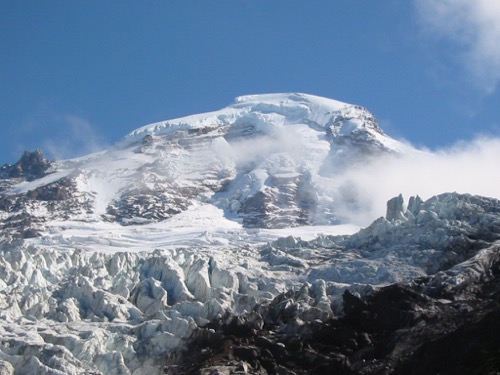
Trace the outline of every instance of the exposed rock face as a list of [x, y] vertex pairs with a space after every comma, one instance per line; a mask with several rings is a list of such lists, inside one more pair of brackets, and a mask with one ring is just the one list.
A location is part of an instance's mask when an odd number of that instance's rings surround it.
[[40, 201], [66, 201], [72, 199], [76, 189], [75, 182], [71, 179], [67, 177], [58, 180], [52, 183], [38, 187], [33, 190], [30, 190], [25, 194], [28, 199]]
[[184, 195], [177, 197], [167, 190], [158, 189], [154, 190], [146, 189], [141, 190], [132, 190], [126, 192], [108, 205], [106, 215], [106, 220], [119, 222], [124, 225], [137, 224], [165, 220], [187, 209], [190, 204], [189, 198]]
[[[45, 228], [46, 223], [55, 220], [65, 220], [86, 217], [94, 213], [94, 197], [92, 193], [79, 191], [75, 179], [67, 176], [45, 184], [37, 186], [23, 193], [15, 194], [0, 194], [0, 215], [4, 218], [0, 223], [0, 228], [4, 237], [9, 238], [29, 238], [38, 237]], [[11, 186], [7, 186], [3, 188], [6, 190]]]

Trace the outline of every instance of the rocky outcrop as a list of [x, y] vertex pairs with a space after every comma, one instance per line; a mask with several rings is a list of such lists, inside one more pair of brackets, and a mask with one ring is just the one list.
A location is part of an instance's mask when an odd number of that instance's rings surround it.
[[242, 217], [244, 226], [248, 228], [284, 228], [310, 224], [313, 218], [317, 203], [317, 198], [315, 194], [310, 174], [306, 171], [298, 172], [294, 170], [279, 170], [269, 177], [269, 187], [263, 190], [258, 192], [242, 201], [241, 208], [236, 212]]
[[4, 178], [24, 178], [29, 181], [40, 178], [46, 175], [50, 168], [52, 163], [44, 156], [41, 150], [34, 151], [26, 151], [15, 165], [9, 165], [7, 164], [2, 167], [0, 171], [0, 175]]
[[160, 221], [167, 219], [187, 209], [190, 204], [190, 198], [195, 195], [195, 192], [184, 194], [177, 194], [177, 190], [173, 187], [169, 189], [165, 187], [157, 190], [147, 189], [133, 190], [125, 192], [118, 198], [112, 201], [107, 207], [105, 218], [108, 221], [118, 222], [124, 225], [141, 224]]
[[74, 178], [67, 176], [46, 184], [40, 185], [26, 191], [26, 193], [10, 194], [0, 195], [0, 215], [3, 210], [4, 218], [0, 223], [0, 227], [2, 234], [5, 238], [29, 238], [38, 237], [45, 228], [45, 224], [51, 220], [66, 220], [85, 217], [88, 217], [94, 213], [94, 197], [92, 193], [82, 192], [78, 191], [77, 184]]
[[40, 186], [28, 191], [26, 194], [27, 199], [42, 201], [59, 201], [70, 200], [73, 196], [76, 190], [75, 182], [71, 178], [65, 177], [51, 183], [44, 185]]

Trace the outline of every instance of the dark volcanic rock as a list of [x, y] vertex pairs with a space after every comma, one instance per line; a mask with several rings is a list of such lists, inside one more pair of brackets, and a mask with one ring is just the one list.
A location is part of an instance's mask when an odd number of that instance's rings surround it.
[[94, 196], [90, 193], [79, 193], [74, 178], [66, 176], [48, 184], [39, 186], [22, 194], [0, 194], [0, 211], [6, 214], [4, 219], [0, 224], [0, 228], [4, 238], [31, 238], [39, 236], [44, 229], [44, 225], [48, 220], [46, 214], [50, 213], [52, 219], [59, 220], [68, 220], [72, 217], [91, 214], [94, 209]]
[[105, 218], [110, 221], [117, 221], [125, 225], [165, 220], [187, 209], [189, 205], [189, 198], [196, 193], [188, 191], [184, 194], [169, 194], [168, 190], [162, 189], [157, 190], [145, 189], [137, 191], [134, 190], [125, 192], [119, 199], [113, 201], [107, 208], [107, 215]]
[[43, 154], [41, 150], [37, 150], [35, 151], [25, 151], [20, 160], [15, 165], [4, 165], [1, 170], [2, 178], [18, 178], [23, 177], [28, 180], [32, 180], [40, 178], [46, 175], [51, 165], [51, 163]]
[[74, 181], [67, 177], [65, 177], [56, 181], [56, 182], [41, 186], [27, 192], [26, 195], [28, 198], [41, 201], [61, 201], [71, 199], [74, 192], [76, 190]]
[[[304, 374], [500, 374], [500, 255], [500, 248], [494, 244], [477, 263], [488, 264], [484, 277], [470, 279], [455, 287], [443, 289], [441, 294], [434, 289], [432, 297], [425, 293], [430, 290], [429, 286], [446, 277], [441, 274], [407, 284], [394, 284], [380, 289], [368, 297], [361, 298], [347, 291], [343, 295], [345, 315], [327, 321], [313, 320], [299, 322], [288, 312], [297, 293], [288, 292], [279, 296], [267, 306], [268, 311], [261, 307], [249, 317], [228, 318], [215, 322], [196, 332], [187, 346], [187, 351], [177, 353], [165, 368], [167, 374]], [[451, 295], [455, 296], [455, 300], [445, 299]], [[470, 268], [477, 269], [472, 262]]]

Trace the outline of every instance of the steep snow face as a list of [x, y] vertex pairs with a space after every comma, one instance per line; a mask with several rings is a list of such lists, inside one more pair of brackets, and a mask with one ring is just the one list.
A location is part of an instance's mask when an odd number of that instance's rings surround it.
[[[332, 224], [342, 222], [336, 213], [335, 201], [344, 199], [335, 182], [335, 177], [345, 169], [371, 156], [394, 152], [404, 152], [406, 146], [386, 136], [378, 126], [374, 117], [362, 107], [305, 94], [269, 94], [244, 96], [237, 98], [234, 104], [222, 110], [149, 125], [132, 132], [119, 143], [122, 147], [130, 147], [146, 139], [159, 147], [167, 139], [169, 143], [174, 139], [187, 153], [182, 161], [182, 168], [189, 170], [192, 177], [204, 181], [212, 181], [206, 189], [199, 189], [192, 193], [204, 197], [204, 201], [223, 209], [228, 217], [241, 222], [244, 227], [267, 228], [281, 228], [302, 225]], [[183, 207], [179, 203], [178, 210], [182, 212], [189, 203], [189, 196]], [[195, 160], [192, 171], [187, 160]], [[169, 150], [164, 150], [165, 155], [169, 156]]]
[[374, 117], [365, 108], [305, 94], [269, 94], [238, 97], [234, 104], [221, 110], [157, 123], [140, 128], [130, 133], [109, 150], [77, 159], [54, 162], [39, 175], [12, 174], [21, 167], [6, 169], [1, 187], [3, 218], [10, 224], [4, 226], [12, 237], [32, 237], [47, 233], [46, 223], [55, 220], [117, 223], [121, 225], [140, 225], [162, 222], [177, 217], [191, 207], [209, 205], [223, 212], [225, 218], [244, 228], [284, 228], [307, 225], [326, 225], [343, 223], [336, 211], [336, 202], [345, 200], [344, 191], [336, 185], [336, 176], [345, 169], [369, 157], [386, 153], [407, 152], [406, 146], [386, 136], [378, 126]]

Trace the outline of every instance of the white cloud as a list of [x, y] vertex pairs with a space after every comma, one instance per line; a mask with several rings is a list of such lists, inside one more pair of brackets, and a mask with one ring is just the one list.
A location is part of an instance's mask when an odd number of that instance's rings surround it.
[[413, 0], [421, 22], [429, 36], [447, 39], [455, 43], [459, 50], [457, 57], [463, 61], [464, 67], [470, 76], [480, 88], [488, 92], [494, 91], [500, 79], [500, 0]]
[[56, 159], [63, 159], [75, 157], [98, 151], [104, 148], [105, 144], [93, 125], [87, 120], [75, 115], [67, 114], [54, 116], [52, 121], [56, 131], [51, 134], [49, 139], [42, 140], [42, 150], [50, 157]]
[[358, 200], [356, 210], [351, 207], [344, 207], [343, 215], [361, 225], [367, 225], [373, 220], [385, 214], [387, 200], [402, 193], [406, 200], [411, 196], [419, 195], [423, 199], [446, 192], [468, 193], [491, 197], [500, 198], [500, 138], [488, 138], [484, 137], [469, 143], [460, 143], [449, 149], [435, 152], [424, 152], [411, 154], [400, 157], [388, 157], [376, 160], [359, 168], [347, 172], [342, 178], [340, 185]]

